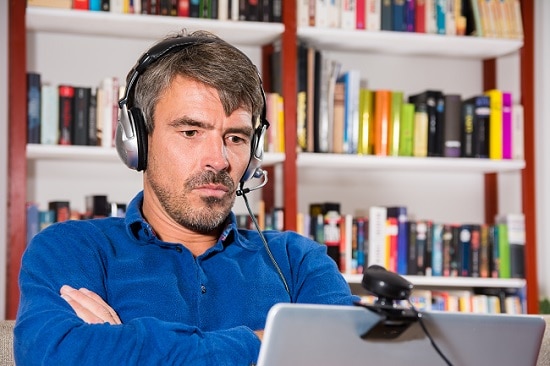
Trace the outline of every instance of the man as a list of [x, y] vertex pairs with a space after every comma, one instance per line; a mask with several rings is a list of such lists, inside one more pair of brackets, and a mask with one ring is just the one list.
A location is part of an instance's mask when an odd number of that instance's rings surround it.
[[238, 49], [207, 33], [198, 32], [164, 40], [145, 53], [128, 76], [126, 94], [120, 102], [122, 108], [116, 147], [127, 166], [143, 171], [143, 190], [129, 204], [126, 217], [64, 222], [50, 226], [33, 239], [24, 255], [20, 277], [21, 299], [15, 331], [15, 351], [18, 364], [67, 364], [122, 365], [131, 364], [250, 365], [256, 361], [267, 314], [271, 306], [279, 302], [350, 304], [355, 300], [332, 259], [327, 256], [324, 247], [295, 233], [287, 232], [238, 230], [232, 208], [238, 189], [257, 171], [258, 149], [266, 123], [262, 119], [265, 101], [257, 69]]

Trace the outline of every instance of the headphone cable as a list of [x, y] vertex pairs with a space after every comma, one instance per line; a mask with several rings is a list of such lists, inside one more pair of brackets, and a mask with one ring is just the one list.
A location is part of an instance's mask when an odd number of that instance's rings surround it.
[[247, 198], [246, 193], [242, 188], [242, 183], [241, 185], [242, 197], [243, 197], [246, 207], [254, 225], [256, 230], [259, 234], [267, 253], [277, 272], [282, 281], [286, 291], [290, 298], [292, 303], [292, 298], [288, 284], [282, 272], [271, 251], [268, 245], [267, 241], [260, 228], [255, 216], [252, 212]]

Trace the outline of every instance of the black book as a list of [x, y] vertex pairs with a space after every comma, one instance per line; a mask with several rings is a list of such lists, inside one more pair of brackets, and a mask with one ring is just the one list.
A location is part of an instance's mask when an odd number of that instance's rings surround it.
[[423, 92], [415, 95], [409, 96], [409, 102], [415, 104], [416, 110], [421, 109], [425, 106], [427, 112], [428, 118], [427, 154], [429, 156], [443, 156], [444, 147], [445, 105], [445, 99], [444, 95], [441, 91], [433, 90], [427, 90]]
[[40, 143], [41, 135], [41, 76], [39, 73], [29, 72], [27, 75], [27, 143]]
[[71, 140], [73, 145], [89, 145], [90, 106], [91, 92], [91, 88], [87, 87], [74, 87], [74, 112], [73, 125], [71, 129]]
[[489, 137], [490, 101], [490, 97], [485, 95], [479, 95], [467, 99], [463, 101], [462, 132], [462, 138], [461, 143], [466, 144], [461, 152], [461, 156], [466, 157], [488, 158], [489, 154]]

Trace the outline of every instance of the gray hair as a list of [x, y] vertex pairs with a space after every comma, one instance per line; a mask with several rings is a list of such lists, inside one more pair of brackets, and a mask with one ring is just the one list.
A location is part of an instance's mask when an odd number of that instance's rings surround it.
[[[144, 117], [148, 134], [154, 130], [154, 116], [155, 108], [163, 91], [167, 88], [175, 77], [180, 75], [193, 79], [217, 90], [225, 112], [228, 116], [238, 108], [243, 108], [252, 113], [252, 120], [253, 128], [262, 110], [264, 101], [260, 78], [257, 68], [244, 53], [215, 35], [205, 31], [199, 31], [188, 33], [184, 30], [177, 34], [166, 38], [160, 42], [170, 39], [190, 37], [207, 40], [215, 40], [210, 42], [191, 44], [172, 52], [168, 52], [148, 67], [139, 78], [136, 83], [130, 107], [137, 107], [141, 109]], [[133, 70], [128, 75], [128, 83]]]

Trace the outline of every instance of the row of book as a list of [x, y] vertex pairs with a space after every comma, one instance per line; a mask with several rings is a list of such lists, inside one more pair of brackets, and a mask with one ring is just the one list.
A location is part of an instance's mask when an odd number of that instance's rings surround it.
[[437, 90], [425, 90], [409, 96], [398, 90], [370, 89], [357, 69], [341, 71], [341, 64], [312, 47], [300, 44], [299, 49], [297, 136], [300, 151], [312, 152], [360, 154], [384, 156], [408, 156], [423, 157], [427, 156], [472, 157], [498, 159], [524, 159], [523, 106], [514, 103], [511, 92], [494, 89], [469, 97]]
[[27, 202], [26, 206], [27, 230], [27, 245], [33, 237], [39, 232], [53, 223], [71, 220], [78, 220], [105, 217], [124, 217], [126, 212], [126, 204], [109, 201], [107, 195], [89, 195], [85, 197], [85, 212], [80, 212], [71, 209], [71, 205], [69, 201], [49, 201], [47, 209], [40, 206], [37, 202]]
[[414, 219], [408, 215], [406, 206], [396, 206], [390, 207], [370, 206], [368, 216], [354, 216], [350, 214], [339, 214], [339, 203], [310, 204], [310, 212], [300, 220], [299, 232], [327, 246], [328, 253], [337, 263], [342, 273], [361, 274], [364, 268], [374, 264], [380, 265], [389, 270], [404, 275], [414, 275], [448, 277], [513, 278], [524, 278], [525, 219], [523, 214], [510, 214], [499, 216], [494, 224], [478, 223], [443, 223], [425, 219]]
[[386, 31], [394, 31], [424, 33], [446, 35], [467, 35], [472, 36], [515, 39], [523, 39], [523, 24], [521, 16], [521, 8], [519, 0], [348, 0], [344, 1], [306, 0], [297, 0], [297, 21], [299, 26], [306, 26], [336, 28], [351, 30]]
[[102, 11], [120, 14], [140, 14], [185, 17], [225, 20], [269, 22], [281, 22], [282, 12], [282, 0], [264, 0], [260, 1], [254, 0], [28, 0], [28, 6], [49, 7], [95, 11]]
[[[476, 288], [473, 290], [457, 289], [453, 290], [441, 290], [419, 289], [415, 288], [411, 293], [410, 300], [414, 307], [420, 311], [445, 311], [490, 314], [497, 314], [501, 313], [510, 314], [521, 314], [525, 313], [525, 295], [522, 289], [480, 288]], [[367, 304], [371, 304], [377, 299], [369, 294], [361, 297], [361, 302]], [[404, 302], [400, 304], [406, 307], [410, 304]]]
[[[118, 100], [123, 95], [125, 86], [120, 84], [116, 77], [107, 77], [100, 82], [98, 87], [79, 86], [67, 84], [55, 85], [42, 82], [41, 74], [30, 71], [27, 75], [28, 99], [28, 109], [27, 120], [28, 126], [27, 143], [55, 145], [77, 145], [110, 147], [114, 146], [114, 140], [119, 111]], [[270, 127], [267, 131], [265, 139], [265, 152], [284, 152], [284, 126], [283, 99], [278, 93], [266, 93], [267, 118], [270, 122]]]

